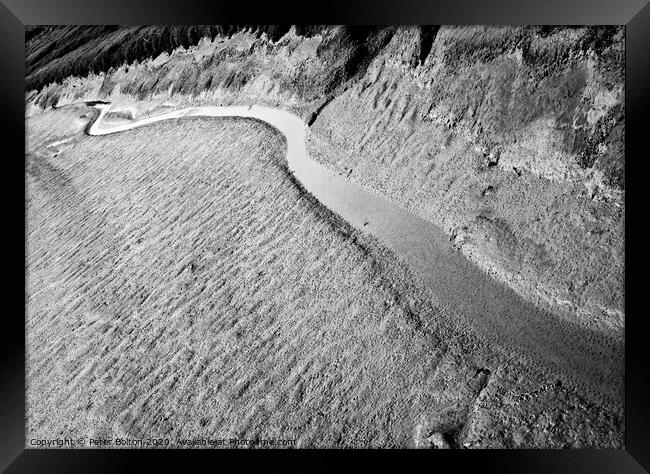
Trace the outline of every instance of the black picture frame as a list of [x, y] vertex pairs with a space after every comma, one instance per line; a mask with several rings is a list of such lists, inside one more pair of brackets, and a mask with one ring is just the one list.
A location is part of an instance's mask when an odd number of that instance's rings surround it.
[[[5, 135], [3, 151], [6, 171], [4, 182], [6, 209], [4, 259], [18, 273], [24, 262], [24, 242], [25, 214], [19, 204], [21, 173], [18, 157], [24, 147], [24, 26], [34, 24], [392, 24], [523, 24], [574, 25], [581, 24], [626, 25], [626, 195], [625, 199], [626, 251], [625, 273], [626, 287], [625, 450], [505, 450], [428, 452], [410, 451], [408, 455], [435, 466], [435, 470], [452, 468], [461, 472], [469, 466], [490, 472], [646, 472], [650, 470], [650, 371], [647, 367], [645, 313], [642, 299], [645, 281], [642, 277], [648, 254], [644, 241], [643, 222], [647, 152], [645, 142], [650, 86], [650, 7], [647, 0], [461, 0], [427, 1], [423, 0], [335, 2], [316, 4], [259, 1], [229, 2], [201, 0], [166, 2], [155, 0], [0, 0], [1, 95], [5, 113], [1, 114]], [[4, 304], [0, 389], [0, 468], [9, 472], [101, 472], [133, 467], [132, 457], [169, 466], [172, 456], [187, 464], [190, 455], [176, 451], [147, 451], [49, 450], [25, 449], [25, 346], [24, 303], [17, 308]], [[5, 287], [7, 300], [19, 302], [18, 278], [7, 270], [8, 283]], [[362, 453], [344, 453], [380, 461], [388, 457], [395, 458], [395, 452], [374, 451]], [[216, 451], [191, 451], [192, 460], [224, 455]], [[277, 456], [273, 452], [255, 453], [257, 458], [270, 459]], [[249, 453], [234, 453], [243, 464], [248, 460]], [[312, 453], [303, 451], [289, 456], [298, 459]]]

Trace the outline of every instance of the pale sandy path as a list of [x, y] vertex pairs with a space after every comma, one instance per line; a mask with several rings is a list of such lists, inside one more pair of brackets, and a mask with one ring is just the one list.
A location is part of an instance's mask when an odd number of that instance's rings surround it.
[[432, 224], [365, 188], [331, 171], [309, 157], [307, 150], [308, 127], [300, 118], [286, 111], [261, 106], [191, 107], [120, 124], [105, 124], [104, 117], [110, 106], [99, 104], [100, 114], [87, 129], [88, 135], [106, 135], [125, 131], [164, 120], [178, 120], [188, 117], [241, 117], [263, 121], [280, 131], [286, 137], [288, 167], [303, 187], [324, 205], [342, 217], [356, 228], [372, 233], [404, 260], [423, 281], [435, 300], [445, 311], [451, 323], [478, 334], [517, 359], [528, 359], [537, 366], [545, 367], [561, 381], [580, 390], [588, 398], [620, 409], [623, 401], [624, 346], [622, 334], [608, 335], [584, 327], [566, 316], [552, 314], [524, 300], [513, 291], [484, 273], [451, 246], [447, 236]]

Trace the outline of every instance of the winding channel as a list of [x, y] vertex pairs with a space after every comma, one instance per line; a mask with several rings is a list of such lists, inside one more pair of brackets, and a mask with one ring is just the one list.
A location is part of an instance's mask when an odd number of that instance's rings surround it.
[[447, 236], [432, 224], [365, 188], [328, 169], [309, 157], [307, 149], [308, 127], [299, 117], [287, 111], [262, 106], [190, 107], [125, 123], [107, 124], [103, 118], [110, 109], [110, 104], [86, 103], [100, 109], [98, 116], [86, 129], [88, 135], [106, 135], [122, 132], [164, 120], [181, 119], [185, 117], [238, 117], [255, 119], [267, 123], [285, 135], [287, 143], [287, 160], [289, 169], [309, 193], [325, 206], [343, 218], [355, 228], [372, 234], [404, 261], [442, 303], [442, 310], [453, 324], [471, 330], [516, 359], [525, 359], [547, 370], [563, 382], [576, 388], [590, 400], [620, 408], [623, 398], [624, 349], [622, 338], [597, 332], [542, 309], [523, 299], [512, 290], [483, 272], [452, 247]]

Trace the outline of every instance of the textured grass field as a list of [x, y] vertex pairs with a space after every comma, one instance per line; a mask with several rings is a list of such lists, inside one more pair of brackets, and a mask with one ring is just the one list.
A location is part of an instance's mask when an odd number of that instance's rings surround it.
[[27, 205], [26, 271], [27, 275], [27, 438], [67, 435], [186, 438], [201, 437], [297, 439], [297, 446], [329, 446], [614, 447], [622, 446], [622, 411], [587, 402], [574, 388], [561, 385], [550, 375], [491, 350], [448, 325], [430, 298], [399, 262], [368, 236], [356, 233], [295, 186], [284, 166], [284, 139], [268, 127], [253, 121], [225, 119], [169, 121], [112, 136], [88, 137], [81, 132], [92, 111], [85, 106], [43, 111], [27, 119], [26, 193]]

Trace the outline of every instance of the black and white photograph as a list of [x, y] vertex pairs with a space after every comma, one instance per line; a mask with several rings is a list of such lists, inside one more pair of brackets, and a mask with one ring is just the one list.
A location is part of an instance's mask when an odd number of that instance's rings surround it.
[[25, 449], [299, 449], [308, 448], [521, 449], [623, 449], [625, 445], [625, 275], [626, 29], [624, 25], [29, 25], [25, 26]]

